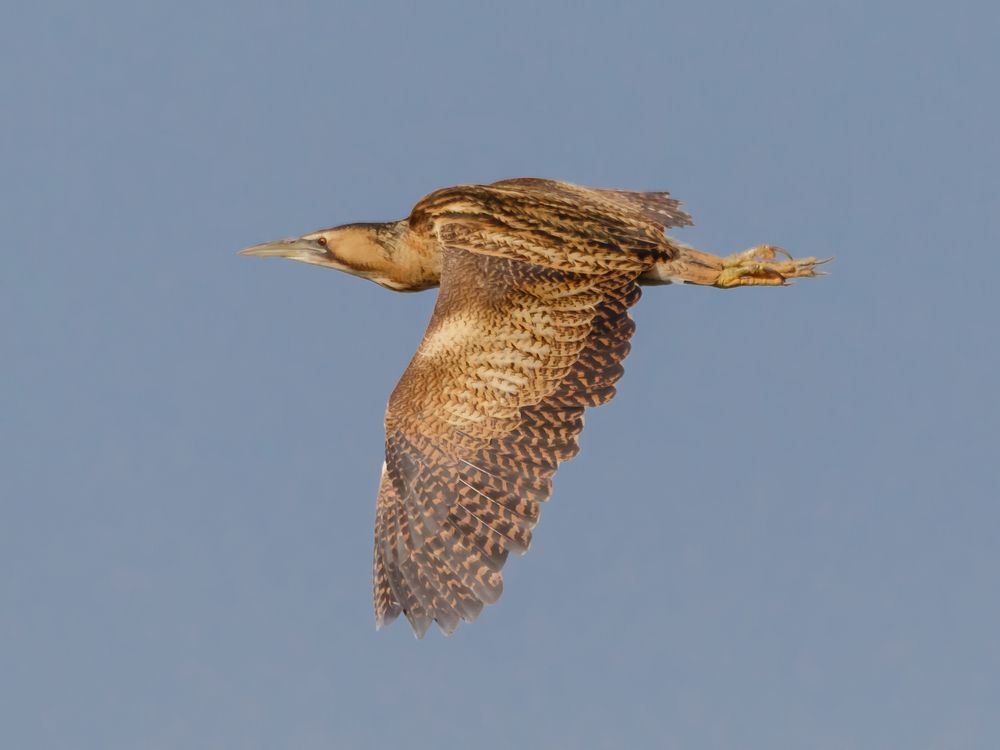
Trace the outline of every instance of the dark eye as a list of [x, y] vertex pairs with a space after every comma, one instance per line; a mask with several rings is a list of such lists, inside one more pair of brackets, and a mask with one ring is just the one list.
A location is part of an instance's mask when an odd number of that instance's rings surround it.
[[316, 241], [321, 245], [325, 247], [327, 244], [327, 239], [322, 236], [316, 239]]

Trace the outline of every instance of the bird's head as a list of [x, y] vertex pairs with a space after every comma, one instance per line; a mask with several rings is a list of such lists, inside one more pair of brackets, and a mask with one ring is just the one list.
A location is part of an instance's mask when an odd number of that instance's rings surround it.
[[294, 238], [263, 243], [240, 250], [241, 255], [269, 257], [281, 257], [335, 269], [369, 280], [394, 291], [417, 291], [438, 285], [440, 277], [440, 254], [412, 246], [407, 220], [383, 223], [356, 223], [317, 231]]
[[303, 262], [332, 268], [365, 278], [374, 278], [385, 263], [386, 248], [380, 240], [376, 224], [351, 224], [343, 226], [320, 230], [294, 238], [266, 242], [243, 249], [241, 255], [268, 257], [282, 257]]

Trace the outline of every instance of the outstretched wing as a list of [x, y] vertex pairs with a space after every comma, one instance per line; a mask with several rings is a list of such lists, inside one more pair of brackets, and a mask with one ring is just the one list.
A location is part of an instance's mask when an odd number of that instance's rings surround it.
[[660, 255], [670, 253], [654, 220], [575, 198], [574, 209], [564, 213], [530, 197], [521, 203], [508, 192], [495, 201], [464, 191], [446, 202], [434, 197], [435, 230], [444, 243], [440, 294], [425, 337], [390, 398], [386, 416], [386, 458], [379, 489], [374, 548], [374, 600], [377, 626], [391, 621], [402, 611], [420, 637], [434, 620], [448, 634], [463, 620], [473, 621], [484, 605], [496, 601], [502, 590], [501, 569], [509, 553], [526, 551], [558, 464], [576, 455], [585, 407], [603, 404], [613, 397], [634, 328], [627, 309], [639, 299], [638, 277]]

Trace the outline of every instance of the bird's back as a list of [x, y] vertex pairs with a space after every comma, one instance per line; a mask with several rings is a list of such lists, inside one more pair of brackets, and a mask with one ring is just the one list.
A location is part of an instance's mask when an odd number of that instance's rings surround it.
[[690, 225], [690, 217], [679, 207], [679, 202], [663, 192], [635, 192], [585, 187], [563, 182], [533, 178], [517, 178], [486, 185], [463, 185], [440, 189], [426, 196], [414, 207], [409, 219], [410, 229], [421, 236], [435, 236], [444, 244], [475, 245], [478, 252], [520, 260], [541, 266], [580, 273], [601, 273], [611, 270], [632, 270], [674, 257], [677, 248], [664, 234], [664, 227]]

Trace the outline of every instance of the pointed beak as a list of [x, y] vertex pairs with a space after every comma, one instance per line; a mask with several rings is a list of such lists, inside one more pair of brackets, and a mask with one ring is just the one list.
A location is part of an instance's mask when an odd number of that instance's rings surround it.
[[238, 255], [265, 257], [283, 257], [308, 262], [318, 262], [327, 257], [326, 247], [315, 241], [298, 238], [289, 239], [267, 242], [251, 246], [239, 251]]

